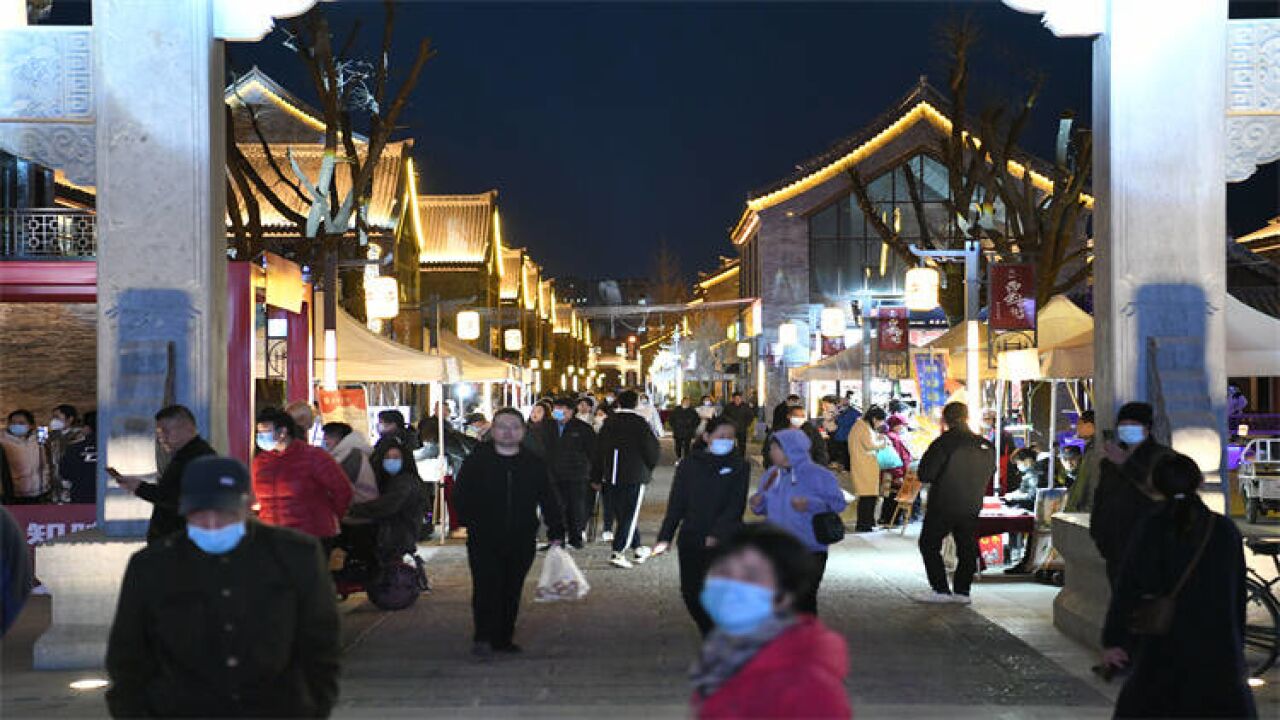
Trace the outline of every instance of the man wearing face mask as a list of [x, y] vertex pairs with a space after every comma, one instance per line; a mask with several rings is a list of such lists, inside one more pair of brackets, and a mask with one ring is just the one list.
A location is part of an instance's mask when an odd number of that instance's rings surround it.
[[50, 488], [50, 471], [46, 457], [36, 435], [34, 415], [28, 410], [16, 410], [9, 415], [6, 429], [0, 433], [0, 447], [7, 462], [11, 486], [5, 488], [4, 503], [9, 504], [39, 504], [47, 501]]
[[559, 398], [554, 401], [552, 413], [552, 423], [545, 433], [546, 447], [546, 460], [556, 494], [559, 499], [565, 522], [568, 542], [574, 548], [581, 549], [587, 521], [586, 496], [595, 452], [596, 434], [592, 427], [573, 415], [573, 401], [568, 398]]
[[216, 453], [198, 433], [194, 416], [186, 406], [174, 405], [164, 408], [155, 415], [157, 441], [165, 452], [171, 455], [171, 459], [156, 483], [152, 484], [135, 477], [125, 477], [109, 466], [106, 471], [120, 486], [152, 504], [153, 509], [147, 533], [148, 544], [185, 529], [186, 523], [179, 509], [182, 476], [187, 466], [198, 458]]
[[1157, 462], [1172, 451], [1151, 437], [1151, 430], [1154, 423], [1154, 408], [1146, 403], [1132, 402], [1123, 406], [1118, 413], [1115, 435], [1116, 441], [1106, 443], [1100, 467], [1100, 478], [1091, 515], [1090, 533], [1106, 563], [1107, 576], [1114, 586], [1134, 529], [1138, 521], [1150, 513], [1161, 498], [1151, 483], [1151, 471]]
[[67, 491], [69, 484], [64, 476], [62, 462], [69, 447], [85, 440], [86, 430], [75, 407], [71, 405], [63, 404], [54, 409], [48, 426], [49, 434], [45, 444], [46, 454], [56, 501], [66, 502], [69, 496]]
[[258, 449], [251, 464], [254, 494], [259, 504], [259, 517], [263, 523], [291, 528], [320, 539], [326, 550], [332, 550], [339, 528], [339, 521], [345, 515], [353, 497], [353, 488], [342, 469], [325, 450], [307, 444], [290, 416], [277, 408], [267, 408], [258, 414], [256, 442]]
[[202, 457], [189, 462], [182, 477], [179, 510], [186, 519], [186, 533], [173, 534], [135, 554], [128, 564], [107, 648], [106, 668], [113, 685], [106, 695], [108, 709], [114, 717], [327, 717], [338, 695], [339, 655], [339, 620], [333, 584], [319, 544], [307, 535], [249, 520], [250, 480], [244, 465], [230, 458]]

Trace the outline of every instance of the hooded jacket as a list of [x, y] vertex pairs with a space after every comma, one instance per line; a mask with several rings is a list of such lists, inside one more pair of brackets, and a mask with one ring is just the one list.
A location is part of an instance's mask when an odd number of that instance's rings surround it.
[[329, 452], [351, 482], [353, 490], [352, 503], [365, 503], [378, 497], [379, 493], [375, 474], [369, 459], [373, 451], [365, 439], [357, 433], [353, 432], [345, 437]]
[[[598, 436], [596, 446], [597, 454], [593, 477], [604, 484], [630, 485], [650, 483], [653, 470], [657, 465], [660, 457], [660, 446], [646, 419], [636, 411], [623, 409], [617, 412], [606, 420]], [[617, 450], [617, 465], [615, 478], [614, 457]]]
[[255, 497], [260, 504], [260, 519], [267, 524], [292, 528], [320, 538], [328, 538], [337, 534], [339, 519], [345, 515], [353, 494], [352, 485], [336, 462], [325, 451], [294, 439], [283, 452], [262, 450], [253, 458], [252, 480]]
[[851, 718], [852, 710], [843, 681], [849, 670], [847, 646], [843, 638], [823, 625], [816, 617], [801, 616], [796, 625], [765, 646], [739, 671], [713, 694], [703, 700], [695, 696], [692, 701], [697, 717], [703, 720], [722, 718], [824, 718]]
[[668, 500], [666, 514], [657, 538], [659, 542], [671, 542], [679, 527], [681, 545], [692, 545], [701, 549], [709, 536], [721, 541], [727, 540], [741, 524], [747, 496], [751, 466], [737, 450], [725, 456], [717, 456], [705, 450], [698, 450], [690, 453], [677, 467]]
[[[776, 432], [773, 437], [779, 443], [791, 464], [790, 468], [775, 467], [762, 478], [759, 494], [753, 499], [752, 510], [772, 524], [790, 533], [798, 539], [812, 552], [825, 552], [828, 546], [818, 542], [815, 537], [812, 520], [813, 515], [824, 512], [842, 512], [848, 504], [834, 474], [813, 462], [810, 457], [810, 440], [802, 430], [789, 429]], [[792, 507], [792, 499], [802, 497], [808, 499], [808, 507], [803, 512]]]

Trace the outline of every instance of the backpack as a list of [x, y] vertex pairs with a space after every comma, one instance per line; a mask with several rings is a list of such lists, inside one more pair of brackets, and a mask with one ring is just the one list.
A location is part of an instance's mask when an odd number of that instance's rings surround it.
[[411, 564], [402, 557], [391, 559], [382, 563], [374, 579], [366, 588], [367, 595], [372, 603], [380, 609], [390, 611], [406, 609], [414, 604], [421, 593], [429, 590], [429, 582], [425, 570], [424, 561], [414, 553]]

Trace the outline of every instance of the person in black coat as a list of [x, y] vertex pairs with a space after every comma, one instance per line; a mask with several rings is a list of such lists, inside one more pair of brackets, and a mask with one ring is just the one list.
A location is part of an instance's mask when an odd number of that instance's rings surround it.
[[692, 398], [685, 397], [677, 408], [673, 409], [669, 416], [669, 423], [673, 434], [677, 461], [681, 460], [689, 454], [691, 445], [697, 432], [701, 419], [694, 408]]
[[597, 439], [597, 457], [594, 471], [595, 485], [605, 487], [605, 491], [613, 496], [611, 501], [615, 522], [615, 531], [610, 564], [623, 569], [632, 567], [632, 562], [623, 555], [628, 548], [633, 550], [635, 562], [643, 563], [650, 555], [649, 549], [643, 545], [638, 528], [633, 530], [633, 521], [637, 516], [643, 488], [651, 481], [653, 469], [657, 466], [660, 456], [659, 443], [647, 420], [636, 412], [638, 393], [628, 390], [619, 394], [617, 401], [619, 409], [604, 422]]
[[543, 460], [522, 447], [526, 427], [522, 415], [513, 408], [504, 408], [496, 412], [490, 432], [491, 442], [481, 443], [464, 462], [454, 489], [454, 497], [459, 511], [467, 520], [467, 551], [472, 580], [472, 605], [474, 624], [473, 653], [483, 660], [495, 652], [520, 652], [513, 638], [523, 584], [533, 562], [536, 538], [541, 524], [537, 513], [540, 508], [553, 545], [563, 542], [564, 528], [559, 507], [551, 487], [549, 473]]
[[745, 447], [748, 433], [755, 420], [755, 410], [745, 402], [742, 392], [736, 391], [732, 393], [730, 401], [723, 409], [722, 416], [730, 420], [735, 425], [736, 440], [739, 447]]
[[378, 497], [368, 501], [349, 505], [348, 517], [373, 521], [376, 525], [376, 562], [397, 560], [406, 553], [414, 554], [423, 523], [424, 489], [411, 450], [397, 440], [391, 439], [381, 445], [370, 457], [378, 487]]
[[187, 466], [197, 458], [216, 454], [214, 450], [198, 433], [194, 416], [186, 406], [174, 405], [162, 409], [155, 416], [157, 440], [164, 451], [173, 456], [156, 483], [145, 482], [135, 477], [127, 477], [110, 467], [105, 470], [120, 486], [152, 504], [153, 509], [146, 537], [149, 544], [186, 529], [186, 521], [179, 509], [182, 476]]
[[[790, 394], [785, 400], [774, 407], [772, 412], [770, 430], [775, 432], [789, 427], [787, 418], [791, 408], [796, 407], [802, 407], [802, 402], [800, 396], [795, 394]], [[766, 440], [766, 447], [768, 443]]]
[[30, 552], [25, 534], [11, 514], [0, 506], [0, 637], [4, 634], [17, 618], [26, 602], [34, 583], [34, 578]]
[[1155, 414], [1152, 406], [1145, 403], [1130, 403], [1123, 406], [1118, 414], [1116, 432], [1117, 443], [1107, 443], [1104, 448], [1105, 456], [1100, 465], [1100, 481], [1096, 492], [1090, 520], [1090, 533], [1106, 564], [1106, 570], [1113, 587], [1133, 532], [1139, 520], [1151, 512], [1160, 496], [1151, 485], [1151, 471], [1157, 461], [1173, 451], [1150, 437]]
[[70, 502], [77, 504], [95, 504], [97, 497], [97, 487], [96, 472], [98, 455], [96, 440], [96, 411], [85, 412], [84, 419], [84, 433], [67, 447], [59, 464], [59, 470], [69, 489]]
[[[919, 481], [929, 487], [928, 504], [918, 544], [922, 557], [931, 591], [918, 597], [919, 601], [940, 603], [951, 602], [968, 603], [970, 590], [977, 567], [978, 550], [977, 525], [986, 488], [996, 469], [995, 445], [969, 430], [967, 405], [955, 402], [945, 406], [943, 412], [944, 433], [930, 445], [921, 459], [918, 469]], [[957, 565], [954, 575], [954, 595], [948, 581], [941, 553], [942, 541], [950, 534], [956, 543]]]
[[587, 492], [595, 455], [596, 434], [592, 427], [574, 416], [574, 401], [569, 398], [558, 398], [553, 404], [552, 417], [544, 432], [547, 462], [553, 482], [553, 488], [559, 497], [565, 521], [568, 544], [577, 549], [583, 548], [587, 516]]
[[[1152, 470], [1153, 487], [1167, 499], [1138, 522], [1121, 565], [1103, 630], [1104, 663], [1112, 667], [1132, 669], [1114, 708], [1116, 717], [1217, 717], [1256, 718], [1254, 698], [1246, 682], [1247, 672], [1243, 653], [1247, 598], [1245, 561], [1240, 533], [1232, 521], [1209, 510], [1195, 493], [1203, 478], [1193, 459], [1171, 452], [1162, 456]], [[1145, 598], [1170, 595], [1185, 574], [1187, 579], [1176, 597], [1172, 624], [1164, 635], [1137, 635], [1131, 632], [1129, 620]]]
[[689, 612], [704, 637], [711, 631], [713, 623], [700, 601], [711, 549], [719, 543], [727, 540], [741, 526], [748, 493], [750, 465], [736, 447], [736, 426], [728, 418], [718, 417], [709, 421], [702, 437], [707, 449], [694, 452], [677, 468], [669, 496], [666, 514], [658, 535], [655, 554], [664, 554], [679, 529], [678, 551], [681, 593]]
[[770, 456], [770, 440], [775, 432], [786, 429], [801, 429], [810, 440], [810, 456], [812, 461], [821, 467], [827, 467], [830, 461], [826, 440], [806, 415], [805, 409], [799, 405], [790, 408], [784, 421], [785, 426], [773, 428], [766, 437], [762, 453], [762, 462], [766, 470], [772, 466], [772, 460]]

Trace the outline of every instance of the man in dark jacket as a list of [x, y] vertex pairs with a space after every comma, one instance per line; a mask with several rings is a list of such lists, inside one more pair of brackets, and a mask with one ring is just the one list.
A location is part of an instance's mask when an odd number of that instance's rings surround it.
[[653, 469], [657, 466], [660, 455], [659, 443], [646, 419], [637, 413], [638, 393], [628, 389], [619, 394], [617, 402], [620, 409], [605, 421], [597, 440], [597, 461], [593, 473], [597, 485], [603, 485], [612, 496], [612, 508], [616, 522], [616, 533], [614, 537], [610, 564], [625, 569], [632, 567], [632, 561], [627, 559], [624, 554], [628, 548], [632, 549], [635, 562], [642, 563], [651, 555], [650, 549], [642, 544], [638, 528], [633, 528], [643, 497], [643, 488], [651, 481]]
[[1096, 491], [1090, 521], [1090, 533], [1104, 560], [1109, 580], [1114, 585], [1134, 529], [1142, 518], [1150, 514], [1160, 496], [1151, 483], [1151, 470], [1159, 459], [1172, 451], [1151, 437], [1151, 429], [1154, 422], [1154, 409], [1150, 404], [1135, 402], [1124, 405], [1117, 414], [1116, 443], [1107, 443], [1104, 448], [1105, 457], [1100, 464], [1100, 481]]
[[551, 488], [548, 470], [544, 461], [521, 446], [526, 431], [523, 417], [515, 409], [505, 408], [496, 412], [490, 431], [492, 441], [480, 444], [464, 462], [454, 489], [454, 498], [459, 511], [467, 520], [467, 551], [472, 580], [472, 606], [474, 623], [473, 654], [485, 660], [495, 652], [517, 653], [521, 650], [513, 641], [522, 587], [533, 561], [535, 542], [540, 523], [536, 512], [540, 507], [553, 545], [563, 542], [564, 528], [559, 507]]
[[326, 717], [338, 696], [339, 654], [339, 620], [333, 584], [318, 541], [300, 533], [247, 520], [251, 485], [247, 468], [234, 459], [204, 456], [187, 464], [181, 483], [179, 511], [187, 518], [186, 532], [167, 536], [135, 554], [128, 564], [107, 648], [106, 668], [113, 685], [106, 696], [109, 712], [116, 717]]
[[594, 429], [574, 415], [574, 401], [569, 398], [559, 398], [553, 403], [552, 419], [546, 436], [547, 448], [546, 458], [555, 490], [560, 500], [566, 527], [568, 544], [578, 549], [583, 548], [587, 518], [586, 498], [595, 454], [596, 435]]
[[198, 433], [195, 418], [189, 409], [181, 405], [174, 405], [163, 408], [155, 416], [157, 440], [164, 451], [173, 457], [155, 484], [143, 482], [139, 478], [123, 476], [113, 468], [108, 467], [107, 472], [120, 486], [154, 505], [147, 533], [147, 542], [151, 544], [169, 535], [180, 532], [186, 527], [186, 521], [178, 509], [181, 492], [181, 480], [187, 466], [197, 458], [215, 454], [214, 450]]
[[788, 428], [787, 417], [791, 408], [802, 406], [802, 402], [800, 396], [795, 394], [789, 394], [785, 400], [773, 408], [770, 429], [774, 431]]
[[693, 399], [686, 396], [677, 408], [671, 411], [669, 418], [669, 422], [674, 439], [677, 462], [687, 456], [701, 420], [693, 406]]
[[68, 445], [59, 463], [59, 472], [69, 492], [69, 502], [77, 504], [96, 504], [97, 490], [96, 472], [98, 455], [96, 440], [96, 411], [85, 412], [83, 430], [75, 441]]
[[[971, 432], [968, 426], [968, 407], [962, 403], [950, 403], [943, 410], [944, 433], [931, 444], [921, 460], [918, 470], [919, 481], [929, 486], [928, 504], [918, 545], [922, 555], [931, 591], [916, 598], [921, 602], [970, 604], [970, 588], [977, 569], [978, 548], [977, 525], [986, 486], [995, 472], [996, 460], [994, 447], [991, 442]], [[954, 595], [949, 585], [941, 552], [942, 541], [948, 534], [955, 538], [957, 565], [954, 575]]]
[[737, 444], [739, 448], [745, 448], [748, 434], [755, 419], [755, 410], [745, 402], [742, 392], [736, 391], [732, 393], [730, 402], [724, 408], [722, 415], [734, 424]]

